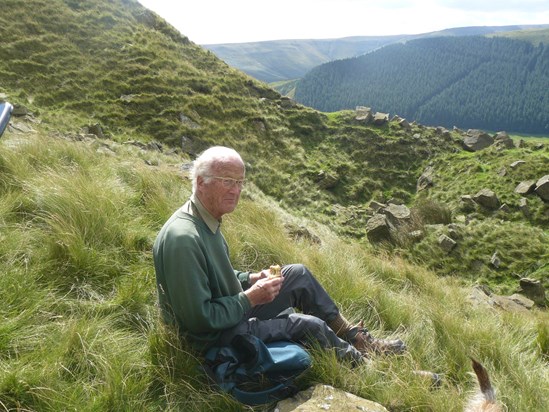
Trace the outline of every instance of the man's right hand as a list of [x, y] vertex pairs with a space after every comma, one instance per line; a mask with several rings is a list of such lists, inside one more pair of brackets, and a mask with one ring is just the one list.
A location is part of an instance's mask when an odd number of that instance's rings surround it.
[[255, 282], [252, 287], [244, 291], [250, 302], [252, 307], [259, 305], [268, 303], [273, 301], [279, 293], [282, 286], [283, 276], [278, 278], [262, 278]]

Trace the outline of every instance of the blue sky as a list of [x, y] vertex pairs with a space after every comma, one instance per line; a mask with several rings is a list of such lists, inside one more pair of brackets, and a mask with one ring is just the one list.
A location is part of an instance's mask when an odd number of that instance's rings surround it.
[[426, 0], [420, 1], [390, 0], [185, 0], [138, 0], [141, 4], [159, 14], [193, 42], [199, 44], [234, 43], [286, 39], [317, 39], [398, 34], [416, 34], [456, 27], [473, 26], [494, 26], [522, 24], [549, 24], [549, 0]]

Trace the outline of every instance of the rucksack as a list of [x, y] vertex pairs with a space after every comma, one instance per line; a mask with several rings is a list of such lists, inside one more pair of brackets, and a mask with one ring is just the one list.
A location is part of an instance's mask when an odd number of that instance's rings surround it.
[[229, 346], [213, 347], [206, 352], [203, 368], [218, 388], [230, 394], [239, 401], [245, 404], [253, 406], [277, 401], [292, 396], [298, 392], [298, 389], [293, 380], [311, 366], [311, 358], [309, 354], [303, 347], [296, 343], [287, 341], [270, 342], [266, 344], [256, 337], [249, 334], [243, 334], [235, 337]]

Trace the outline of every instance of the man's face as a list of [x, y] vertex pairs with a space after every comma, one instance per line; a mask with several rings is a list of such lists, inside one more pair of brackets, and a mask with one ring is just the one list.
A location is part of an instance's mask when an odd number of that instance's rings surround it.
[[233, 180], [244, 180], [245, 174], [245, 170], [244, 166], [237, 158], [217, 165], [213, 170], [212, 176], [219, 177], [208, 180], [199, 176], [197, 179], [197, 193], [198, 197], [206, 209], [211, 213], [214, 218], [219, 219], [225, 214], [233, 212], [238, 203], [242, 187], [237, 184], [233, 184], [228, 188], [221, 178], [234, 179], [229, 183], [235, 183]]

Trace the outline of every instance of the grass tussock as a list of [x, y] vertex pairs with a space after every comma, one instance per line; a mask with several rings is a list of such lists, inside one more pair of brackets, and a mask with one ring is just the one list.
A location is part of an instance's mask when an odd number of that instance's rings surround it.
[[[0, 272], [0, 411], [114, 410], [240, 411], [247, 409], [227, 396], [212, 390], [200, 368], [199, 356], [158, 320], [151, 245], [161, 225], [190, 193], [190, 183], [175, 172], [168, 158], [158, 158], [152, 167], [126, 148], [111, 157], [91, 145], [70, 142], [39, 134], [15, 144], [9, 135], [0, 146], [2, 193], [0, 200]], [[376, 336], [400, 336], [409, 344], [409, 354], [394, 358], [373, 358], [371, 364], [354, 369], [335, 360], [333, 353], [313, 348], [314, 365], [298, 383], [304, 387], [321, 381], [383, 404], [391, 411], [428, 410], [461, 411], [468, 393], [475, 390], [476, 382], [470, 375], [469, 355], [481, 360], [488, 369], [501, 398], [510, 410], [537, 411], [548, 403], [549, 386], [547, 313], [510, 314], [471, 305], [467, 289], [451, 279], [442, 280], [430, 271], [390, 255], [374, 255], [367, 246], [341, 239], [325, 228], [287, 214], [251, 184], [237, 210], [224, 221], [224, 229], [235, 267], [255, 271], [273, 264], [305, 263], [325, 286], [351, 321], [363, 319]], [[444, 373], [444, 385], [438, 391], [412, 373], [419, 368]], [[306, 226], [322, 243], [289, 235], [289, 224]]]

